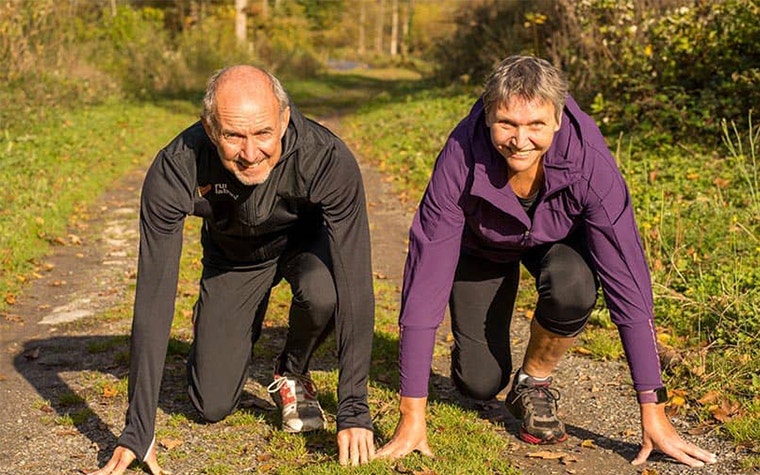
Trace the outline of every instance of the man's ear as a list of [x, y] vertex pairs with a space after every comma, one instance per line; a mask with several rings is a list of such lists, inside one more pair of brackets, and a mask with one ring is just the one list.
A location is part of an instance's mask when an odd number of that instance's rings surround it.
[[201, 116], [201, 122], [205, 132], [210, 139], [215, 145], [217, 144], [217, 140], [216, 135], [214, 131], [214, 127], [209, 123], [205, 117]]
[[281, 135], [280, 139], [285, 136], [290, 119], [290, 107], [288, 107], [281, 113], [280, 117], [281, 123]]

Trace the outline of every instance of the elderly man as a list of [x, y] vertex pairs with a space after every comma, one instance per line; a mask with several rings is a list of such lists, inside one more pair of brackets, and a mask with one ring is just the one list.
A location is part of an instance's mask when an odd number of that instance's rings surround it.
[[373, 334], [374, 312], [368, 224], [363, 186], [357, 163], [343, 142], [328, 130], [297, 112], [277, 78], [258, 68], [242, 65], [221, 70], [210, 79], [204, 100], [202, 120], [188, 128], [158, 153], [144, 180], [140, 218], [140, 249], [132, 331], [128, 407], [125, 427], [110, 461], [94, 474], [120, 475], [135, 458], [143, 460], [154, 474], [160, 473], [155, 451], [155, 422], [160, 383], [173, 315], [184, 219], [189, 215], [202, 217], [203, 268], [194, 316], [194, 338], [187, 364], [189, 398], [205, 420], [219, 421], [234, 411], [244, 388], [252, 346], [260, 335], [270, 289], [284, 278], [291, 286], [293, 295], [289, 317], [289, 331], [284, 348], [274, 364], [273, 381], [269, 389], [282, 412], [282, 428], [290, 433], [324, 429], [325, 421], [308, 368], [311, 355], [333, 329], [336, 333], [339, 361], [337, 440], [340, 463], [356, 465], [374, 458], [373, 430], [367, 400], [367, 383]]
[[[543, 59], [517, 55], [503, 60], [488, 78], [482, 98], [475, 102], [468, 116], [454, 129], [439, 155], [427, 189], [413, 222], [404, 279], [400, 320], [401, 418], [392, 440], [377, 453], [382, 457], [401, 457], [414, 450], [432, 454], [427, 440], [425, 416], [428, 380], [435, 332], [449, 303], [454, 339], [450, 376], [460, 391], [475, 399], [490, 400], [513, 380], [505, 404], [520, 421], [519, 437], [530, 444], [562, 443], [568, 436], [556, 410], [560, 394], [551, 385], [554, 368], [586, 324], [597, 297], [597, 285], [602, 288], [613, 321], [618, 325], [640, 406], [643, 447], [634, 462], [643, 463], [655, 447], [690, 467], [716, 462], [714, 455], [682, 440], [668, 420], [664, 410], [666, 394], [661, 377], [654, 330], [651, 283], [626, 184], [596, 125], [568, 95], [568, 85], [561, 72]], [[526, 354], [512, 377], [510, 325], [522, 263], [534, 278], [538, 296]]]

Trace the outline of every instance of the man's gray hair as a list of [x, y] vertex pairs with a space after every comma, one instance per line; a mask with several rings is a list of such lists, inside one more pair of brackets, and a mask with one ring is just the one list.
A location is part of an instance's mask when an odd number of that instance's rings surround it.
[[[226, 73], [238, 66], [231, 66], [217, 71], [209, 78], [203, 100], [203, 106], [202, 117], [212, 128], [215, 134], [219, 132], [219, 124], [217, 115], [216, 100], [216, 92], [220, 81]], [[273, 93], [278, 102], [280, 115], [289, 107], [289, 98], [287, 93], [281, 83], [274, 75], [263, 69], [255, 66], [249, 66], [264, 74], [269, 79]]]
[[554, 105], [556, 118], [559, 123], [569, 90], [567, 79], [562, 72], [546, 60], [530, 56], [510, 56], [500, 62], [486, 80], [483, 96], [485, 110], [487, 115], [500, 105], [516, 97], [529, 101], [538, 100], [550, 102]]

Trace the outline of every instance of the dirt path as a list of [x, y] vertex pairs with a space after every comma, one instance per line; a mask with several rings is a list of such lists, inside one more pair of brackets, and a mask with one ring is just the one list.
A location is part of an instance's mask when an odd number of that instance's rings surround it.
[[[124, 301], [126, 289], [134, 283], [138, 197], [142, 174], [136, 171], [114, 184], [92, 212], [89, 220], [74, 230], [67, 244], [56, 248], [17, 304], [0, 319], [0, 474], [78, 473], [79, 469], [96, 467], [115, 436], [108, 428], [121, 426], [122, 411], [96, 411], [111, 415], [68, 424], [52, 424], [48, 421], [65, 413], [66, 400], [59, 395], [73, 375], [91, 372], [107, 373], [115, 381], [124, 375], [109, 360], [101, 360], [93, 349], [128, 334], [128, 323], [107, 321], [85, 328], [63, 323], [100, 312]], [[644, 467], [635, 469], [627, 462], [635, 456], [639, 442], [638, 413], [631, 390], [625, 382], [628, 370], [622, 363], [601, 363], [571, 355], [562, 362], [555, 379], [562, 393], [561, 410], [571, 438], [559, 447], [535, 448], [515, 439], [516, 423], [499, 402], [477, 405], [458, 396], [448, 380], [448, 359], [435, 360], [433, 382], [439, 399], [471, 407], [493, 422], [493, 429], [503, 434], [512, 460], [528, 474], [675, 474], [690, 473], [731, 474], [742, 473], [731, 445], [711, 435], [686, 437], [720, 454], [720, 465], [693, 471], [658, 457]], [[401, 205], [382, 176], [368, 164], [362, 163], [370, 210], [375, 272], [400, 284], [411, 211]], [[527, 319], [517, 315], [514, 333], [516, 361], [521, 357], [527, 335]], [[687, 421], [674, 420], [683, 435], [690, 427]], [[449, 330], [442, 328], [438, 335], [443, 343]], [[566, 454], [567, 466], [555, 458], [561, 453]], [[340, 127], [336, 121], [328, 121], [333, 129]], [[544, 457], [528, 457], [544, 451]]]

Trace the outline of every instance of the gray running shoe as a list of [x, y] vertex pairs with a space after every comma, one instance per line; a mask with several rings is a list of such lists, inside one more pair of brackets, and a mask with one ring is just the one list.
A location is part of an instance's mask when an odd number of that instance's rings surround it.
[[513, 386], [506, 398], [505, 404], [512, 415], [522, 421], [519, 430], [519, 439], [532, 444], [554, 444], [564, 442], [567, 438], [564, 424], [557, 417], [558, 402], [560, 395], [558, 391], [550, 387], [553, 378], [549, 378], [545, 381], [537, 381], [529, 376], [521, 384], [517, 384], [517, 375], [515, 375]]
[[274, 380], [267, 388], [273, 399], [282, 412], [282, 428], [285, 432], [296, 433], [325, 429], [325, 415], [317, 399], [317, 391], [311, 378], [307, 375], [297, 375], [286, 373], [282, 375], [274, 374]]

